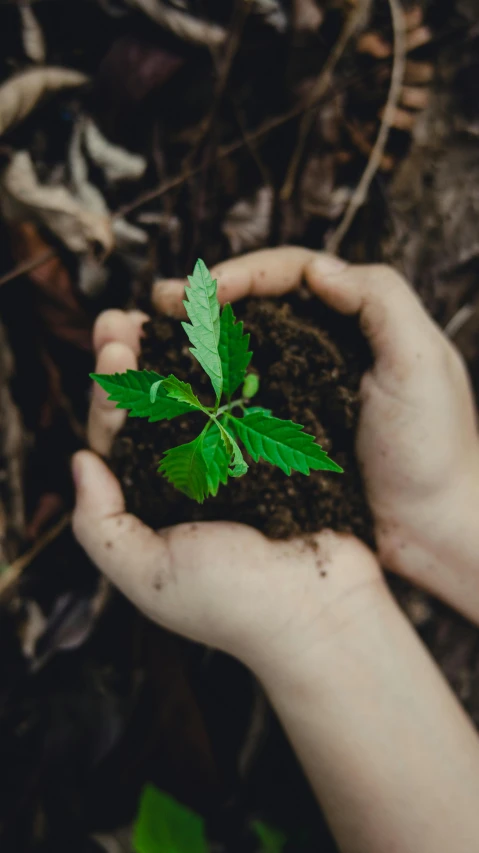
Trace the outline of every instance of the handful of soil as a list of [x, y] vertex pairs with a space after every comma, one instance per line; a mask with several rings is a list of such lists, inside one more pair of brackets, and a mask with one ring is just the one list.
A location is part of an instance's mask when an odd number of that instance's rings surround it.
[[[145, 419], [130, 418], [114, 443], [111, 464], [124, 489], [128, 509], [154, 528], [190, 521], [227, 520], [250, 524], [275, 539], [311, 533], [329, 527], [338, 531], [354, 533], [367, 541], [372, 542], [372, 525], [354, 454], [354, 441], [359, 408], [358, 392], [361, 375], [370, 363], [370, 354], [354, 320], [338, 316], [305, 292], [283, 300], [249, 300], [235, 304], [235, 312], [251, 335], [252, 367], [260, 376], [260, 390], [252, 403], [272, 409], [274, 415], [300, 423], [344, 469], [344, 474], [313, 470], [308, 477], [294, 471], [290, 477], [268, 463], [247, 458], [251, 468], [243, 478], [229, 480], [216, 496], [199, 505], [174, 488], [156, 470], [162, 453], [170, 448], [193, 439], [202, 427], [202, 415], [191, 415], [151, 424]], [[145, 327], [139, 366], [166, 375], [173, 373], [181, 380], [190, 382], [201, 400], [213, 402], [209, 379], [189, 351], [187, 338], [179, 322], [161, 318], [152, 320]]]

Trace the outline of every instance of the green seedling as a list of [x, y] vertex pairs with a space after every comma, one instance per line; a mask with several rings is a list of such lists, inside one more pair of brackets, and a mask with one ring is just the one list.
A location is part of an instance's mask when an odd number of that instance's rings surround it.
[[[260, 380], [255, 373], [246, 373], [253, 355], [249, 350], [250, 335], [244, 333], [242, 322], [237, 322], [231, 304], [226, 304], [220, 314], [216, 283], [202, 260], [198, 260], [186, 290], [185, 308], [190, 322], [181, 323], [191, 343], [190, 350], [210, 379], [216, 398], [214, 406], [205, 406], [196, 396], [191, 386], [172, 375], [165, 377], [148, 370], [129, 370], [121, 374], [91, 374], [92, 378], [109, 393], [109, 399], [116, 402], [118, 408], [129, 409], [129, 417], [144, 417], [153, 422], [199, 412], [205, 416], [205, 427], [194, 440], [166, 451], [157, 469], [177, 488], [201, 504], [207, 496], [217, 494], [220, 484], [226, 484], [229, 477], [242, 477], [248, 469], [240, 443], [256, 463], [260, 459], [277, 466], [289, 476], [292, 469], [309, 476], [311, 470], [342, 472], [341, 467], [331, 460], [312, 435], [305, 433], [301, 425], [274, 417], [270, 410], [249, 403], [259, 390]], [[240, 396], [235, 396], [241, 387]]]

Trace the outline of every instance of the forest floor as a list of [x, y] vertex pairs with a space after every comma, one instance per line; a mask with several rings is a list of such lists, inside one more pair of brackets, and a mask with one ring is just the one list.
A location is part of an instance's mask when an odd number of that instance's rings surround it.
[[[176, 639], [141, 618], [121, 596], [112, 592], [73, 540], [70, 525], [73, 492], [69, 470], [70, 455], [85, 444], [92, 355], [90, 330], [103, 309], [140, 307], [152, 314], [151, 289], [157, 278], [185, 276], [199, 255], [209, 265], [247, 251], [290, 243], [338, 252], [353, 262], [389, 262], [409, 280], [434, 318], [463, 353], [479, 400], [479, 2], [471, 0], [403, 4], [394, 0], [11, 0], [0, 2], [0, 808], [1, 850], [130, 853], [132, 824], [143, 784], [150, 781], [206, 817], [215, 852], [260, 853], [249, 827], [257, 815], [286, 831], [285, 853], [331, 852], [336, 849], [275, 719], [252, 676], [230, 659]], [[328, 509], [328, 523], [372, 537], [369, 514], [352, 458], [358, 382], [368, 358], [350, 327], [338, 329], [320, 308], [314, 330], [301, 299], [284, 306], [241, 307], [285, 416], [302, 408], [300, 397], [281, 398], [281, 378], [261, 340], [276, 338], [280, 362], [292, 365], [305, 340], [304, 371], [323, 373], [313, 426], [350, 461], [352, 473], [344, 489], [326, 494], [325, 480], [313, 478], [300, 501], [301, 484], [259, 474], [250, 495], [237, 483], [231, 496], [206, 510], [255, 523], [273, 537], [311, 530]], [[395, 579], [393, 590], [477, 726], [479, 722], [479, 631], [423, 592]], [[154, 451], [130, 424], [116, 441], [114, 462], [133, 508], [154, 524], [155, 490], [148, 475], [134, 479], [130, 469], [144, 471]], [[181, 361], [181, 345], [169, 321], [158, 319], [143, 344], [143, 362], [150, 365], [157, 341], [171, 341], [172, 364]], [[172, 498], [172, 523], [190, 511]], [[325, 413], [321, 401], [332, 397], [342, 402]], [[317, 515], [306, 512], [315, 499], [323, 501]], [[317, 404], [305, 380], [303, 396]]]

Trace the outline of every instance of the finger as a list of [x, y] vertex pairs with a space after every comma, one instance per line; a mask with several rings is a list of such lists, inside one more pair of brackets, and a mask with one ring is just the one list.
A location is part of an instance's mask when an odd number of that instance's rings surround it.
[[[212, 277], [218, 280], [218, 298], [221, 303], [237, 301], [248, 296], [266, 297], [271, 296], [280, 296], [296, 288], [301, 282], [306, 264], [314, 257], [315, 251], [299, 247], [289, 246], [273, 249], [265, 249], [226, 261], [211, 270]], [[166, 280], [155, 284], [152, 298], [157, 309], [171, 316], [184, 316], [181, 312], [185, 283], [181, 280]]]
[[361, 327], [370, 344], [377, 362], [396, 372], [397, 376], [404, 376], [404, 371], [417, 366], [418, 360], [425, 348], [438, 340], [440, 333], [411, 288], [403, 278], [391, 268], [382, 265], [352, 266], [342, 262], [338, 267], [338, 259], [326, 254], [318, 254], [306, 269], [306, 280], [313, 291], [326, 303], [336, 310], [347, 315], [359, 314]]
[[107, 343], [115, 342], [120, 342], [131, 348], [135, 354], [139, 355], [141, 331], [143, 324], [150, 318], [144, 312], [138, 311], [125, 312], [117, 309], [110, 309], [100, 314], [95, 323], [93, 330], [93, 348], [97, 355]]
[[151, 613], [152, 599], [163, 585], [168, 574], [169, 554], [167, 543], [133, 515], [126, 513], [124, 500], [120, 485], [112, 473], [98, 456], [88, 451], [81, 451], [73, 457], [72, 468], [76, 491], [76, 503], [72, 521], [75, 536], [90, 558], [126, 596], [144, 611]]
[[185, 279], [164, 279], [154, 282], [152, 289], [151, 297], [153, 305], [158, 312], [172, 318], [178, 319], [182, 319], [186, 317], [186, 312], [183, 303], [185, 296], [185, 287], [187, 283]]
[[[87, 436], [89, 447], [97, 453], [105, 456], [109, 454], [114, 437], [124, 424], [127, 414], [125, 410], [116, 408], [116, 403], [107, 400], [108, 394], [94, 381], [87, 427]], [[123, 372], [129, 369], [137, 369], [137, 358], [132, 348], [124, 343], [112, 342], [104, 345], [98, 356], [95, 372], [108, 374], [118, 372]]]

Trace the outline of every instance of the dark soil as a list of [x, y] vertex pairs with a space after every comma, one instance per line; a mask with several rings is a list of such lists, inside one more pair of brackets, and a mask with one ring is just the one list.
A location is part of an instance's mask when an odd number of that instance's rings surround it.
[[[355, 322], [332, 314], [307, 293], [286, 301], [249, 300], [237, 307], [237, 313], [251, 334], [252, 366], [261, 376], [261, 385], [255, 403], [273, 410], [274, 415], [301, 423], [345, 470], [343, 475], [319, 471], [307, 477], [295, 472], [289, 477], [269, 463], [247, 460], [252, 465], [247, 475], [220, 488], [218, 495], [199, 505], [180, 493], [155, 471], [164, 450], [193, 439], [199, 432], [200, 417], [190, 416], [168, 422], [150, 424], [141, 419], [128, 420], [114, 447], [112, 465], [122, 481], [129, 509], [151, 526], [156, 527], [192, 520], [226, 519], [251, 524], [275, 539], [311, 533], [326, 527], [353, 533], [371, 543], [372, 527], [354, 455], [354, 438], [358, 412], [358, 392], [361, 375], [370, 359]], [[139, 366], [190, 381], [202, 399], [207, 400], [211, 392], [210, 381], [188, 350], [188, 342], [180, 323], [159, 318], [146, 325]]]

